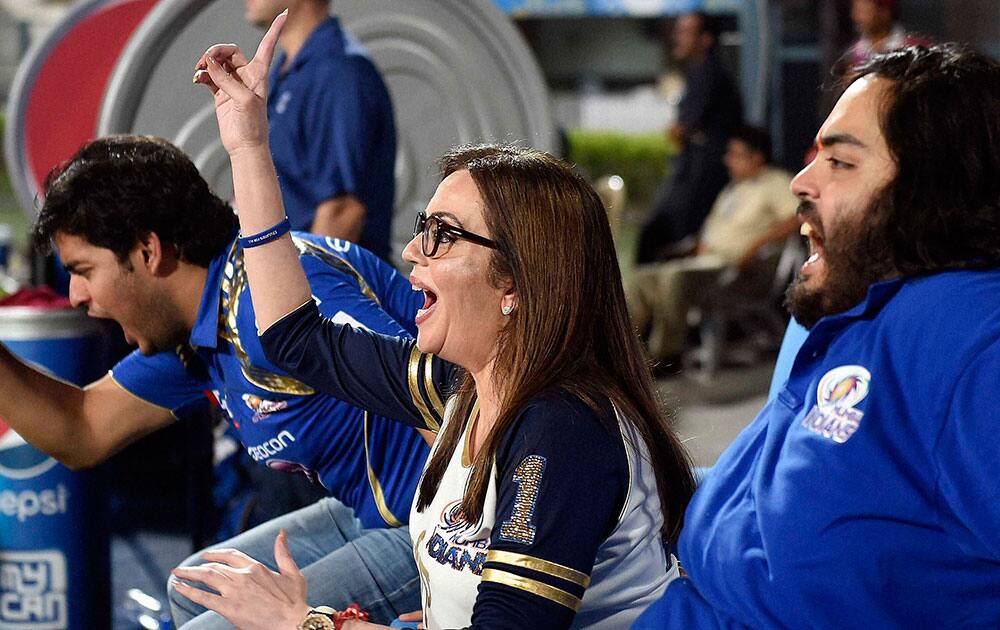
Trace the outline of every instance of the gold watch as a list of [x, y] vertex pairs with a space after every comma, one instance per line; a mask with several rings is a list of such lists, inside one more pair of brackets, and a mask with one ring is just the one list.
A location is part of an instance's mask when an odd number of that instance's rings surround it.
[[321, 606], [309, 610], [304, 620], [297, 626], [297, 630], [335, 630], [336, 626], [333, 617], [336, 611], [329, 607]]

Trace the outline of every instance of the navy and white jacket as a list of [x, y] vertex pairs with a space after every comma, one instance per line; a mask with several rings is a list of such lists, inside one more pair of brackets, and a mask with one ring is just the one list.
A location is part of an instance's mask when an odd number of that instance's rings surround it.
[[627, 628], [647, 605], [658, 597], [677, 570], [666, 558], [660, 535], [662, 515], [653, 472], [641, 440], [609, 402], [595, 410], [576, 397], [559, 391], [536, 396], [520, 409], [514, 423], [501, 442], [492, 470], [482, 520], [467, 523], [460, 504], [472, 467], [467, 446], [477, 411], [475, 404], [467, 417], [460, 417], [449, 397], [459, 368], [436, 357], [420, 353], [414, 341], [390, 337], [325, 320], [309, 302], [272, 325], [260, 338], [270, 359], [304, 381], [335, 396], [419, 427], [438, 431], [445, 423], [462, 422], [462, 440], [454, 452], [430, 507], [410, 513], [410, 531], [421, 577], [425, 624], [430, 628]]

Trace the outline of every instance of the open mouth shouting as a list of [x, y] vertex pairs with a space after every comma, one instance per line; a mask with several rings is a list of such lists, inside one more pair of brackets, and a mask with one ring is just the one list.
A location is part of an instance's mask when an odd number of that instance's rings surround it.
[[437, 296], [435, 292], [424, 286], [411, 277], [411, 284], [414, 291], [422, 291], [424, 294], [424, 303], [422, 307], [416, 311], [415, 322], [418, 326], [428, 319], [433, 312], [437, 302]]
[[800, 232], [802, 235], [808, 238], [810, 255], [800, 269], [803, 276], [807, 277], [815, 275], [821, 271], [825, 261], [824, 256], [825, 251], [824, 244], [824, 239], [820, 230], [816, 228], [810, 223], [806, 222], [801, 225]]

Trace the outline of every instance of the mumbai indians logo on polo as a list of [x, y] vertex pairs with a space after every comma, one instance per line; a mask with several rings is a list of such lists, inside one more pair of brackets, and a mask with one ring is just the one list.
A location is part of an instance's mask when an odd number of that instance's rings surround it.
[[861, 411], [854, 408], [866, 398], [869, 391], [871, 375], [866, 368], [856, 365], [848, 365], [835, 368], [822, 377], [817, 388], [817, 403], [803, 420], [802, 425], [813, 432], [837, 443], [846, 443], [857, 430], [864, 415]]

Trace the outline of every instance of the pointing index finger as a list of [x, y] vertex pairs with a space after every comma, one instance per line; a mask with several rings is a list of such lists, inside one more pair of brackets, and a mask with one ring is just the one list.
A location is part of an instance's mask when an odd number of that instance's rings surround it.
[[267, 67], [270, 67], [278, 40], [279, 35], [286, 20], [288, 15], [288, 10], [287, 8], [275, 18], [268, 30], [263, 37], [254, 56], [254, 60], [265, 63]]

